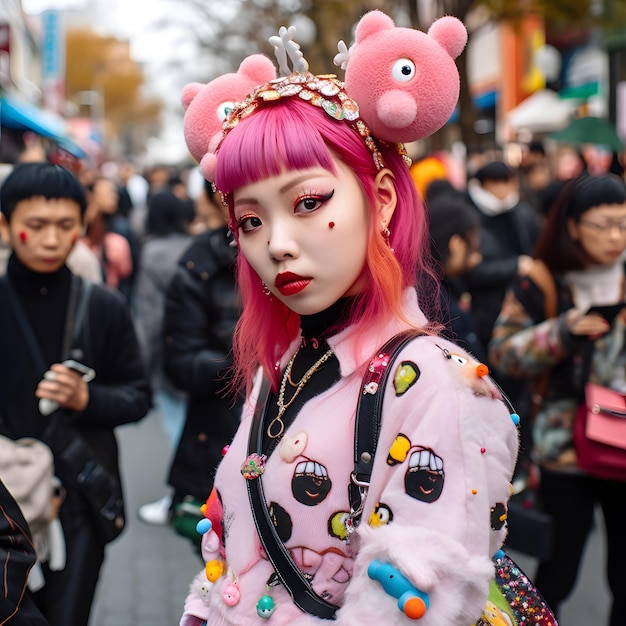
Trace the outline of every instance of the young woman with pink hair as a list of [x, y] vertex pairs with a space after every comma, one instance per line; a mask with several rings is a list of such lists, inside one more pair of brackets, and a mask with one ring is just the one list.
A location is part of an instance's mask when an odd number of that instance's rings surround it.
[[[200, 529], [206, 568], [193, 581], [180, 625], [281, 624], [310, 625], [332, 618], [340, 624], [408, 624], [419, 616], [423, 624], [471, 625], [481, 618], [495, 574], [493, 558], [506, 535], [506, 509], [518, 443], [515, 418], [480, 362], [438, 334], [439, 327], [426, 312], [438, 299], [436, 278], [430, 266], [427, 216], [411, 178], [403, 146], [374, 137], [340, 81], [302, 71], [258, 87], [229, 113], [215, 156], [214, 183], [230, 211], [230, 226], [238, 251], [236, 273], [243, 309], [234, 337], [234, 388], [247, 393], [240, 426], [219, 465]], [[386, 342], [397, 336], [409, 338], [396, 353]], [[376, 409], [366, 408], [371, 401], [382, 407], [379, 428]]]

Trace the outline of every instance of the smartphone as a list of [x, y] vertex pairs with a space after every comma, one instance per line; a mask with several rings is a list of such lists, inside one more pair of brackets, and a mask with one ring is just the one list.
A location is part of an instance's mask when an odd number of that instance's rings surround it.
[[72, 359], [69, 359], [62, 362], [62, 366], [63, 365], [81, 375], [84, 381], [87, 383], [91, 382], [96, 376], [95, 370], [79, 362]]
[[620, 303], [612, 305], [597, 305], [590, 307], [586, 314], [596, 313], [603, 317], [609, 324], [612, 324], [614, 320], [623, 308], [626, 307], [626, 303]]

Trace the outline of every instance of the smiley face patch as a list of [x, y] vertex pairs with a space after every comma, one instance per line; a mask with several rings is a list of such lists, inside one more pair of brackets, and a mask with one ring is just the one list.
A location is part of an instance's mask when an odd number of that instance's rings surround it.
[[328, 472], [325, 466], [313, 460], [308, 460], [297, 463], [292, 479], [292, 492], [295, 499], [302, 504], [309, 506], [314, 506], [322, 502], [330, 492], [332, 485]]
[[431, 503], [437, 500], [440, 496], [443, 490], [445, 476], [443, 466], [443, 459], [435, 454], [433, 450], [429, 448], [419, 446], [409, 455], [409, 467], [406, 472], [405, 477], [405, 489], [407, 494], [416, 499], [427, 503]]

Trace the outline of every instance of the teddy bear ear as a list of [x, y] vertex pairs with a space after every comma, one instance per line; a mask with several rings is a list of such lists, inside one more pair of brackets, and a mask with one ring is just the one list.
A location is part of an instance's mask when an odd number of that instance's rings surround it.
[[428, 31], [428, 35], [436, 41], [449, 53], [452, 58], [457, 58], [463, 50], [467, 42], [468, 36], [466, 28], [458, 18], [451, 16], [445, 16], [436, 20], [431, 26]]
[[393, 20], [386, 14], [378, 10], [372, 10], [363, 16], [357, 25], [355, 32], [355, 42], [358, 43], [370, 36], [384, 30], [392, 30], [395, 26]]
[[192, 101], [203, 86], [201, 83], [193, 82], [186, 85], [183, 89], [181, 95], [181, 104], [186, 111]]
[[207, 181], [212, 182], [214, 181], [215, 174], [217, 163], [217, 155], [211, 152], [207, 152], [202, 158], [200, 162], [200, 169], [203, 175]]
[[273, 62], [266, 56], [262, 54], [255, 54], [247, 57], [240, 64], [238, 72], [257, 82], [261, 84], [268, 82], [276, 78], [277, 73]]

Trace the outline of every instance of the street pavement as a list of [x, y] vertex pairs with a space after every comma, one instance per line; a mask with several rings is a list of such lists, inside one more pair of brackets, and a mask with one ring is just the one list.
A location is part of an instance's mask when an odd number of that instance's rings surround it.
[[171, 526], [156, 526], [143, 523], [137, 516], [137, 509], [143, 504], [157, 500], [165, 494], [165, 478], [169, 460], [168, 444], [157, 413], [152, 411], [141, 422], [117, 428], [116, 433], [120, 447], [120, 461], [124, 483], [127, 520], [127, 527], [120, 537], [108, 546], [104, 565], [101, 574], [89, 626], [178, 626], [190, 582], [203, 567], [199, 557], [194, 552], [190, 541], [177, 535]]
[[[117, 429], [127, 507], [127, 528], [120, 538], [108, 546], [89, 626], [177, 626], [190, 581], [202, 566], [189, 541], [175, 534], [171, 526], [153, 526], [142, 523], [136, 513], [139, 506], [164, 496], [164, 478], [169, 461], [168, 448], [158, 415], [152, 412], [138, 424], [128, 425]], [[603, 566], [606, 552], [601, 516], [588, 545], [578, 583], [573, 595], [562, 608], [560, 626], [606, 626], [608, 619], [608, 596]], [[511, 555], [532, 580], [536, 568], [536, 560], [511, 551]]]

